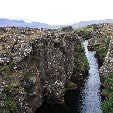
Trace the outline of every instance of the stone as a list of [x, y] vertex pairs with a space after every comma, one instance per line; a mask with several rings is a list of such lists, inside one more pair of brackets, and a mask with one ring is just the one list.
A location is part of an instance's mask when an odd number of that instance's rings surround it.
[[[5, 27], [4, 30], [0, 30], [0, 34], [3, 34], [2, 38], [3, 38], [0, 43], [4, 46], [4, 48], [0, 48], [1, 49], [0, 54], [0, 64], [2, 65], [0, 69], [3, 71], [3, 78], [1, 79], [5, 80], [6, 84], [6, 85], [11, 86], [12, 90], [11, 91], [17, 90], [16, 91], [15, 95], [12, 91], [11, 94], [12, 96], [18, 105], [18, 113], [24, 113], [22, 112], [30, 113], [34, 113], [36, 109], [40, 107], [42, 104], [44, 100], [42, 99], [46, 98], [48, 104], [52, 105], [55, 104], [64, 104], [64, 96], [67, 86], [67, 90], [74, 89], [78, 88], [76, 84], [70, 81], [65, 88], [65, 83], [70, 80], [71, 76], [72, 76], [76, 58], [75, 53], [76, 52], [75, 47], [81, 44], [81, 40], [80, 39], [76, 33], [72, 28], [73, 27], [68, 27], [61, 29], [39, 29], [15, 27]], [[15, 87], [14, 89], [14, 86], [18, 85], [19, 84], [21, 88], [19, 89]], [[2, 70], [2, 66], [4, 67], [4, 71]], [[16, 64], [13, 66], [12, 63]], [[15, 65], [16, 66], [16, 68], [14, 69]], [[17, 81], [16, 83], [14, 82]]]

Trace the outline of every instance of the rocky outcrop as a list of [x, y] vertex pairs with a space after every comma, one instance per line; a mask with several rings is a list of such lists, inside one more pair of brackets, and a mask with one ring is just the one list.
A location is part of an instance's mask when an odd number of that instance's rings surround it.
[[104, 34], [107, 33], [105, 34], [107, 35], [103, 35], [103, 39], [105, 39], [101, 41], [101, 45], [99, 46], [98, 47], [97, 55], [100, 57], [97, 57], [101, 60], [102, 64], [100, 68], [100, 73], [102, 85], [102, 91], [101, 93], [104, 98], [104, 100], [101, 105], [102, 111], [103, 113], [108, 112], [109, 112], [109, 113], [113, 111], [113, 106], [112, 108], [113, 100], [113, 94], [112, 96], [113, 88], [113, 84], [112, 86], [113, 80], [113, 33], [112, 35], [113, 29], [113, 24], [104, 24], [102, 29], [101, 30], [102, 33], [104, 29]]
[[100, 67], [101, 67], [104, 61], [108, 51], [109, 46], [109, 42], [112, 35], [112, 24], [99, 24], [97, 25], [93, 25], [93, 33], [92, 37], [88, 42], [88, 49], [91, 50], [95, 50], [96, 52], [96, 56], [99, 62]]
[[112, 67], [112, 48], [113, 50], [112, 45], [113, 40], [112, 38], [113, 24], [99, 24], [94, 26], [93, 27], [93, 37], [89, 40], [88, 47], [89, 50], [95, 50], [96, 52], [96, 56], [101, 64], [100, 71], [100, 75], [104, 76], [108, 74], [110, 71], [111, 73]]
[[[97, 57], [99, 65], [100, 76], [101, 80], [102, 92], [101, 91], [102, 99], [102, 103], [101, 105], [102, 113], [109, 113], [113, 112], [113, 23], [106, 23], [102, 24], [98, 24], [90, 25], [91, 28], [92, 26], [91, 38], [92, 39], [88, 38], [89, 39], [88, 44], [88, 49], [91, 51], [96, 51], [96, 53], [95, 57]], [[81, 37], [86, 36], [87, 32], [86, 33], [84, 32], [83, 31], [87, 31], [87, 27], [84, 28], [83, 29], [82, 27], [82, 32], [80, 32], [81, 30], [78, 30], [78, 34], [79, 32], [80, 34]], [[83, 36], [82, 34], [83, 32]]]
[[110, 40], [109, 47], [107, 54], [105, 58], [105, 60], [101, 68], [100, 67], [100, 72], [101, 80], [103, 88], [101, 93], [104, 98], [104, 102], [103, 100], [101, 107], [102, 105], [102, 109], [103, 113], [108, 112], [109, 112], [109, 113], [113, 111], [113, 105], [112, 107], [113, 101], [113, 94], [112, 96], [113, 90], [113, 38], [112, 35]]
[[92, 38], [93, 36], [93, 25], [88, 25], [87, 27], [81, 28], [75, 30], [79, 37], [80, 37], [84, 40], [87, 40]]
[[105, 58], [105, 60], [101, 68], [100, 69], [100, 74], [103, 78], [104, 77], [109, 73], [112, 72], [113, 66], [113, 39], [111, 35], [110, 43], [109, 44], [109, 48], [107, 54]]
[[[84, 51], [81, 45], [81, 42], [76, 33], [72, 29], [71, 27], [62, 29], [55, 30], [45, 29], [20, 28], [14, 27], [6, 27], [4, 28], [0, 28], [0, 80], [0, 84], [1, 88], [0, 93], [1, 109], [3, 113], [9, 112], [16, 113], [34, 113], [36, 109], [37, 108], [41, 106], [43, 102], [43, 99], [46, 98], [47, 102], [48, 103], [52, 105], [57, 103], [58, 104], [63, 104], [64, 102], [64, 95], [66, 88], [73, 89], [78, 87], [76, 83], [78, 77], [78, 79], [79, 79], [84, 76], [84, 75], [88, 68], [89, 67], [83, 63], [87, 63], [87, 59], [85, 58]], [[77, 79], [74, 82], [70, 81], [72, 78], [72, 76]], [[79, 69], [79, 74], [77, 69], [76, 68], [77, 66], [82, 68], [82, 70]], [[82, 60], [78, 59], [81, 58]], [[79, 47], [80, 51], [78, 49]], [[73, 76], [76, 75], [76, 77]]]

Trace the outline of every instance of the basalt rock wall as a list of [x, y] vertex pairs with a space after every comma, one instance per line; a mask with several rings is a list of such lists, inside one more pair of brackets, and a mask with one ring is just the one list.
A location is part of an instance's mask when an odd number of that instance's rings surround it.
[[[1, 28], [0, 29], [0, 87], [1, 85], [0, 93], [0, 97], [1, 109], [2, 113], [25, 113], [34, 113], [36, 109], [42, 105], [44, 97], [48, 101], [46, 102], [52, 105], [57, 103], [58, 104], [64, 104], [64, 95], [66, 88], [66, 83], [69, 83], [68, 84], [67, 88], [74, 89], [78, 87], [75, 81], [75, 83], [74, 83], [70, 80], [73, 74], [77, 59], [80, 58], [75, 54], [78, 46], [81, 46], [81, 41], [73, 30], [69, 28], [55, 30], [45, 29], [18, 28], [16, 27], [5, 27]], [[80, 54], [84, 57], [84, 52], [83, 48], [81, 52], [80, 50]], [[80, 78], [79, 75], [81, 75], [80, 71], [76, 78]], [[83, 68], [82, 72], [88, 70], [85, 68]], [[80, 64], [84, 65], [82, 61], [80, 63], [80, 60], [78, 65]]]

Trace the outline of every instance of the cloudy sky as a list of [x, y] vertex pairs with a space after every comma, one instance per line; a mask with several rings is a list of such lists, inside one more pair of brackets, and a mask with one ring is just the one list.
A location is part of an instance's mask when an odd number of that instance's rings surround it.
[[0, 18], [17, 19], [22, 19], [27, 22], [35, 21], [40, 22], [42, 22], [53, 25], [54, 24], [70, 24], [75, 23], [81, 21], [90, 20], [109, 19], [113, 19], [113, 0], [0, 0]]

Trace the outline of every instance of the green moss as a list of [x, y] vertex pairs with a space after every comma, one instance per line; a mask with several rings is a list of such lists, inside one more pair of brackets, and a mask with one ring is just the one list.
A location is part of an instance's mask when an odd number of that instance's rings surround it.
[[17, 109], [17, 103], [14, 96], [12, 94], [12, 89], [13, 89], [10, 85], [6, 85], [4, 88], [4, 92], [6, 96], [4, 100], [3, 107], [2, 105], [1, 111], [3, 111], [5, 113], [15, 113]]
[[112, 72], [108, 74], [106, 78], [105, 76], [105, 82], [104, 80], [105, 87], [106, 88], [102, 91], [106, 93], [105, 97], [106, 95], [106, 100], [104, 100], [101, 106], [102, 108], [102, 112], [105, 113], [113, 113], [113, 72]]
[[113, 113], [113, 98], [108, 99], [110, 100], [105, 100], [102, 104], [102, 113]]
[[98, 58], [101, 62], [102, 63], [103, 63], [108, 51], [109, 44], [110, 38], [104, 35], [101, 41], [101, 45], [100, 43], [99, 45], [96, 49], [96, 53]]
[[29, 78], [31, 75], [32, 77], [32, 72], [28, 69], [24, 69], [23, 72], [23, 79], [25, 79], [25, 80]]
[[5, 87], [4, 85], [4, 92], [6, 95], [10, 95], [11, 93], [12, 87], [10, 85], [6, 85]]
[[86, 57], [84, 53], [84, 49], [82, 43], [78, 43], [75, 47], [75, 60], [74, 64], [75, 62], [74, 69], [74, 73], [80, 72], [84, 73], [89, 69], [89, 65]]
[[13, 97], [11, 96], [6, 96], [5, 101], [4, 99], [4, 104], [3, 109], [5, 110], [2, 110], [6, 112], [4, 113], [15, 113], [17, 109], [17, 104]]
[[5, 72], [9, 71], [13, 71], [15, 64], [16, 66], [15, 62], [11, 61], [13, 62], [11, 62], [8, 64], [3, 66], [2, 71]]
[[8, 63], [10, 64], [4, 65], [2, 66], [0, 70], [4, 75], [4, 79], [7, 80], [9, 80], [11, 75], [14, 75], [12, 74], [14, 71], [14, 67], [16, 64], [16, 63], [12, 61], [13, 62]]
[[80, 36], [84, 39], [86, 39], [91, 38], [92, 30], [93, 32], [93, 27], [89, 25], [89, 26], [82, 28], [77, 29], [75, 30], [78, 35]]
[[[16, 109], [16, 101], [15, 101], [13, 96], [12, 93], [12, 88], [10, 84], [9, 82], [9, 84], [4, 86], [5, 99], [4, 100], [3, 105], [0, 110], [4, 113], [15, 113]], [[14, 62], [10, 62], [10, 63], [1, 67], [0, 71], [4, 74], [4, 78], [3, 79], [10, 81], [10, 78], [11, 74], [13, 71], [15, 64]]]

